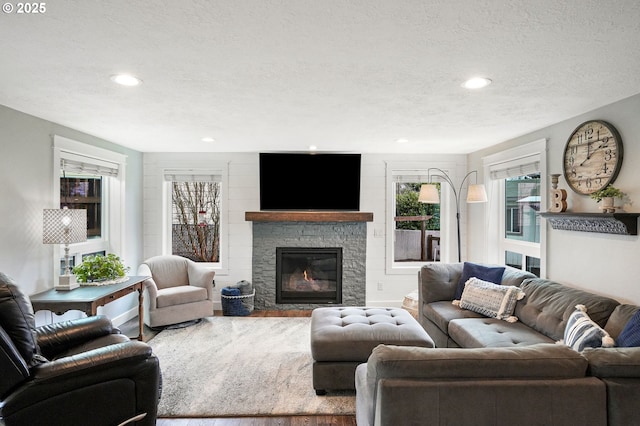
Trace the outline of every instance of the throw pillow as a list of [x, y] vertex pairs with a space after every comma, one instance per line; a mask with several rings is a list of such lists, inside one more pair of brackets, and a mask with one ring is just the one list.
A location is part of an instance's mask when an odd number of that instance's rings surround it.
[[587, 347], [612, 347], [614, 342], [610, 335], [604, 330], [588, 316], [586, 307], [580, 304], [575, 306], [576, 310], [570, 315], [566, 326], [563, 340], [559, 342], [567, 345], [580, 352]]
[[470, 278], [466, 284], [460, 301], [454, 301], [460, 308], [470, 310], [492, 318], [496, 318], [510, 322], [515, 322], [519, 319], [512, 315], [517, 301], [522, 299], [525, 295], [523, 291], [517, 287], [500, 285], [474, 278]]
[[496, 284], [501, 284], [502, 278], [505, 268], [503, 267], [490, 267], [469, 262], [464, 262], [463, 269], [456, 291], [454, 299], [458, 301], [461, 297], [467, 281], [473, 277]]
[[616, 342], [616, 346], [621, 347], [636, 347], [640, 346], [640, 310], [638, 310], [631, 318], [627, 323], [621, 332]]

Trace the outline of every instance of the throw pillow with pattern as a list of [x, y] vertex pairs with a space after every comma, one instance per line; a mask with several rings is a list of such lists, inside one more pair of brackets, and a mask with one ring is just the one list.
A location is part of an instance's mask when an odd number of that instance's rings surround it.
[[611, 347], [615, 344], [613, 338], [603, 329], [588, 316], [586, 307], [580, 304], [575, 306], [576, 310], [572, 313], [567, 322], [563, 340], [559, 342], [567, 345], [580, 352], [587, 347]]

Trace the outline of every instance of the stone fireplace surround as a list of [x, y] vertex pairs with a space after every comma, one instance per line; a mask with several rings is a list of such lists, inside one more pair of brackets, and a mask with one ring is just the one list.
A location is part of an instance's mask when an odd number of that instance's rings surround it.
[[360, 212], [245, 212], [245, 220], [253, 222], [252, 282], [256, 291], [254, 306], [256, 310], [286, 310], [309, 309], [332, 305], [322, 304], [276, 304], [276, 247], [343, 247], [342, 280], [342, 306], [364, 306], [366, 302], [366, 247], [367, 227], [366, 222], [373, 221], [373, 214]]

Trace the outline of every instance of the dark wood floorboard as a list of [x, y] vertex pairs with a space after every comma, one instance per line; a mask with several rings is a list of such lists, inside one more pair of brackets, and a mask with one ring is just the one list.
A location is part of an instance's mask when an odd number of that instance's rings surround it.
[[[298, 416], [276, 417], [251, 417], [229, 418], [161, 418], [157, 419], [156, 426], [356, 426], [355, 416], [338, 416], [324, 415], [322, 416]], [[310, 317], [312, 310], [275, 310], [273, 311], [253, 311], [250, 316], [255, 317]], [[124, 334], [132, 336], [137, 334], [137, 317], [124, 324], [120, 327]], [[152, 330], [145, 326], [145, 341], [149, 340], [156, 335], [160, 331]], [[215, 311], [214, 316], [222, 316], [222, 311]]]

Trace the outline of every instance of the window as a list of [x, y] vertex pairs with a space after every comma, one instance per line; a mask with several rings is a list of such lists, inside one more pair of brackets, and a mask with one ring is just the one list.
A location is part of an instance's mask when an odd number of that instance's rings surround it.
[[[84, 257], [93, 253], [114, 253], [123, 258], [126, 256], [123, 245], [124, 187], [126, 156], [55, 135], [54, 140], [54, 191], [60, 207], [64, 207], [87, 210], [87, 242], [72, 244], [70, 248], [70, 265], [79, 265]], [[63, 258], [59, 249], [53, 251], [57, 259]]]
[[[546, 167], [544, 163], [546, 146], [546, 141], [542, 140], [484, 158], [485, 175], [491, 179], [487, 185], [490, 194], [489, 213], [488, 250], [490, 262], [501, 263], [531, 272], [539, 276], [544, 273], [544, 235], [541, 231], [539, 211], [541, 206], [546, 200], [545, 194], [542, 190]], [[490, 214], [495, 212], [500, 214]]]
[[216, 264], [220, 264], [221, 258], [221, 220], [222, 188], [222, 174], [215, 172], [165, 171], [165, 181], [167, 186], [170, 209], [169, 253], [182, 256], [194, 261]]
[[[441, 261], [448, 261], [447, 250], [455, 249], [456, 245], [451, 243], [455, 237], [455, 201], [448, 190], [441, 191], [441, 204], [429, 204], [417, 202], [421, 185], [430, 181], [428, 171], [430, 167], [440, 167], [455, 179], [455, 165], [450, 163], [443, 164], [407, 163], [387, 163], [387, 200], [389, 213], [386, 219], [386, 274], [413, 274], [424, 262]], [[430, 180], [440, 189], [441, 185], [437, 176]], [[449, 233], [454, 231], [454, 237]]]

